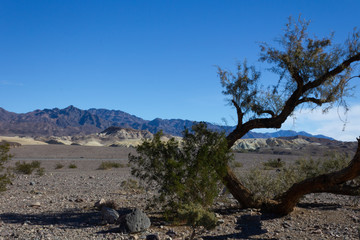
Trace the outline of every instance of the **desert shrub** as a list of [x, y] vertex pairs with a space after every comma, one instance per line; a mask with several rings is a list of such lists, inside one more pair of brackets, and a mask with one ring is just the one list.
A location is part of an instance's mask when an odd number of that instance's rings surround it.
[[69, 164], [68, 168], [73, 169], [77, 168], [77, 165], [73, 163], [72, 163], [70, 164]]
[[102, 162], [98, 168], [100, 170], [107, 170], [113, 168], [124, 168], [125, 166], [126, 165], [117, 162], [109, 161], [105, 161], [103, 162]]
[[43, 176], [45, 173], [45, 168], [41, 167], [40, 167], [36, 170], [36, 174], [39, 176]]
[[[282, 168], [279, 172], [265, 172], [258, 169], [252, 169], [249, 173], [244, 176], [240, 177], [246, 187], [255, 193], [255, 198], [261, 199], [274, 198], [288, 189], [294, 184], [303, 180], [341, 169], [348, 165], [349, 159], [344, 155], [332, 154], [316, 160], [311, 158], [307, 159], [303, 158], [296, 161], [294, 165]], [[359, 179], [354, 180], [359, 182]]]
[[[8, 153], [10, 149], [10, 148], [9, 144], [0, 144], [0, 173], [4, 171], [5, 169], [4, 164], [9, 161], [12, 157], [12, 155]], [[6, 186], [11, 183], [11, 175], [8, 171], [7, 173], [0, 174], [0, 192], [6, 190]]]
[[65, 166], [63, 164], [59, 163], [57, 163], [55, 167], [55, 169], [61, 169]]
[[37, 175], [41, 176], [44, 175], [45, 169], [41, 167], [41, 165], [40, 161], [33, 161], [29, 163], [19, 161], [15, 163], [15, 169], [14, 169], [16, 173], [25, 174], [30, 175], [31, 174], [36, 170]]
[[263, 164], [265, 168], [266, 169], [281, 168], [286, 164], [279, 158], [277, 159], [270, 159], [266, 162], [263, 163]]
[[271, 197], [273, 197], [274, 193], [277, 192], [277, 187], [275, 183], [274, 185], [274, 175], [270, 173], [262, 171], [262, 170], [253, 168], [255, 169], [251, 169], [249, 173], [244, 176], [241, 176], [240, 178], [245, 186], [253, 192], [255, 193], [255, 197], [257, 198], [264, 199]]
[[239, 162], [235, 162], [235, 161], [231, 163], [231, 167], [234, 168], [242, 168], [243, 167], [243, 163]]
[[121, 187], [125, 189], [140, 190], [142, 189], [138, 182], [139, 181], [137, 181], [133, 179], [127, 179], [129, 180], [125, 180], [121, 182]]
[[196, 230], [200, 227], [204, 227], [204, 229], [209, 230], [213, 229], [215, 228], [217, 223], [217, 219], [214, 213], [209, 211], [199, 204], [195, 204], [191, 203], [189, 204], [185, 204], [180, 207], [182, 208], [177, 209], [176, 217], [175, 221], [180, 222], [180, 223], [185, 220], [187, 225], [191, 226], [193, 230], [192, 234], [189, 238], [190, 240], [194, 239], [194, 238], [196, 234]]
[[173, 138], [165, 142], [161, 141], [162, 132], [155, 134], [153, 140], [146, 140], [140, 145], [136, 147], [137, 155], [129, 155], [129, 161], [132, 167], [131, 173], [143, 182], [146, 188], [154, 189], [157, 191], [156, 198], [156, 202], [160, 204], [168, 214], [174, 213], [184, 205], [190, 204], [198, 204], [205, 208], [210, 206], [219, 192], [220, 179], [226, 171], [226, 165], [233, 159], [233, 155], [227, 147], [227, 142], [223, 134], [208, 130], [205, 123], [201, 123], [193, 126], [191, 131], [185, 129], [183, 140], [179, 142]]

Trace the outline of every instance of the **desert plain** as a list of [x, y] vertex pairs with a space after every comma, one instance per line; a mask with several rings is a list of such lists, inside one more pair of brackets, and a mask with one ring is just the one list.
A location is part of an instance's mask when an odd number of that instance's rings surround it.
[[[185, 239], [192, 233], [190, 227], [171, 224], [161, 217], [157, 209], [146, 209], [146, 202], [154, 193], [145, 191], [134, 183], [128, 164], [128, 153], [136, 153], [133, 147], [84, 146], [74, 145], [44, 144], [40, 141], [34, 142], [30, 139], [17, 140], [22, 146], [11, 148], [12, 159], [8, 166], [14, 166], [15, 162], [21, 161], [30, 162], [35, 160], [40, 161], [45, 170], [44, 176], [16, 174], [8, 190], [0, 194], [0, 239], [145, 239], [150, 235], [157, 235], [159, 239]], [[342, 196], [330, 194], [313, 194], [305, 196], [291, 214], [281, 217], [270, 214], [262, 213], [255, 209], [241, 209], [235, 200], [228, 194], [223, 194], [215, 203], [213, 208], [218, 218], [218, 226], [212, 230], [199, 231], [196, 239], [360, 239], [360, 202], [359, 197]], [[110, 200], [116, 202], [116, 209], [120, 214], [134, 208], [141, 208], [148, 214], [152, 223], [150, 228], [143, 232], [129, 234], [125, 234], [118, 231], [118, 225], [104, 223], [99, 210], [94, 207], [95, 203], [101, 199]], [[238, 169], [239, 174], [243, 174], [253, 167], [257, 166], [270, 159], [280, 158], [289, 165], [297, 159], [299, 155], [278, 155], [262, 153], [235, 153], [235, 161], [242, 163], [243, 167]], [[100, 164], [105, 161], [112, 161], [121, 163], [123, 167], [104, 170], [98, 170]], [[77, 168], [69, 168], [70, 164], [74, 164]], [[2, 139], [9, 141], [16, 139]]]

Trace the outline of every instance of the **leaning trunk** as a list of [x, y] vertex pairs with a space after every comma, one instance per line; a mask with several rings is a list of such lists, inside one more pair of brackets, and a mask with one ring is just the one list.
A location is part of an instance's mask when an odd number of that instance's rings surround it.
[[301, 197], [307, 194], [312, 193], [330, 192], [331, 193], [345, 193], [345, 190], [351, 190], [349, 189], [344, 189], [343, 184], [348, 181], [360, 176], [360, 138], [358, 138], [358, 146], [357, 151], [354, 157], [347, 167], [341, 170], [327, 174], [321, 175], [313, 178], [307, 179], [301, 182], [295, 184], [286, 192], [279, 198], [278, 203], [272, 206], [268, 206], [269, 210], [281, 214], [287, 214], [293, 211], [294, 208], [299, 201]]
[[358, 194], [360, 190], [359, 187], [351, 187], [344, 185], [344, 183], [360, 176], [360, 138], [358, 138], [358, 147], [354, 157], [347, 167], [341, 170], [334, 172], [307, 179], [301, 182], [295, 184], [287, 191], [278, 198], [273, 200], [267, 199], [263, 201], [255, 200], [254, 196], [237, 178], [230, 168], [227, 169], [227, 173], [223, 178], [223, 182], [233, 196], [240, 204], [242, 208], [260, 208], [264, 211], [285, 215], [293, 211], [294, 208], [299, 201], [304, 195], [312, 193], [319, 193], [323, 192], [344, 194], [351, 195]]
[[259, 208], [261, 204], [261, 202], [260, 201], [256, 201], [253, 194], [241, 183], [235, 175], [233, 171], [228, 167], [227, 170], [226, 174], [223, 178], [223, 182], [227, 188], [234, 198], [238, 201], [242, 208]]

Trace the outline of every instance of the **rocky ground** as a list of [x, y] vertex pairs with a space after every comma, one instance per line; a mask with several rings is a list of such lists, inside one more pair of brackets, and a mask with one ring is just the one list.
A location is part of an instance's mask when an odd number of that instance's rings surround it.
[[[151, 217], [152, 225], [147, 231], [134, 234], [124, 234], [119, 232], [117, 224], [104, 224], [101, 217], [101, 213], [94, 207], [95, 203], [102, 198], [106, 200], [113, 200], [117, 205], [117, 210], [121, 213], [136, 207], [145, 209], [146, 199], [152, 195], [138, 188], [133, 182], [126, 164], [128, 152], [134, 150], [127, 148], [64, 146], [49, 145], [47, 146], [23, 146], [11, 150], [15, 157], [11, 162], [40, 160], [45, 172], [44, 176], [30, 175], [16, 175], [9, 190], [0, 194], [0, 239], [143, 239], [152, 234], [157, 234], [160, 239], [184, 239], [192, 233], [190, 228], [183, 226], [174, 226], [160, 218], [158, 213], [153, 210], [144, 210]], [[307, 195], [292, 214], [284, 217], [279, 217], [267, 214], [262, 214], [255, 210], [242, 210], [238, 208], [235, 201], [228, 196], [223, 196], [227, 201], [218, 201], [214, 207], [220, 224], [213, 230], [198, 232], [198, 239], [360, 239], [360, 204], [358, 198], [325, 194]], [[271, 155], [237, 154], [237, 160], [243, 162], [245, 170], [255, 164], [278, 156]], [[117, 161], [124, 164], [123, 168], [104, 170], [97, 170], [102, 161], [106, 160]], [[290, 162], [296, 159], [293, 155], [285, 160]], [[75, 164], [77, 168], [67, 168], [71, 164]], [[63, 168], [55, 169], [59, 164], [63, 164]]]

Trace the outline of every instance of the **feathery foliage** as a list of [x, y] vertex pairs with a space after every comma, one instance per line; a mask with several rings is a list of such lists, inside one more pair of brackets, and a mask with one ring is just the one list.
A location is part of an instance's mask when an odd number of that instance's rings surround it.
[[[8, 153], [10, 149], [10, 148], [9, 144], [0, 144], [0, 172], [4, 171], [5, 169], [4, 164], [9, 161], [12, 157], [12, 155]], [[8, 173], [2, 173], [4, 174], [0, 174], [0, 192], [6, 190], [6, 186], [11, 183], [11, 175]]]
[[162, 132], [157, 133], [152, 140], [146, 140], [136, 148], [138, 155], [129, 155], [129, 160], [132, 167], [132, 174], [144, 182], [148, 188], [154, 188], [158, 191], [157, 199], [165, 208], [173, 212], [181, 206], [185, 204], [199, 204], [206, 208], [212, 204], [214, 199], [218, 194], [220, 180], [226, 171], [226, 164], [230, 162], [233, 157], [230, 150], [227, 147], [227, 143], [224, 134], [210, 131], [205, 123], [200, 123], [193, 126], [191, 131], [185, 129], [182, 143], [173, 138], [166, 142], [161, 141]]

